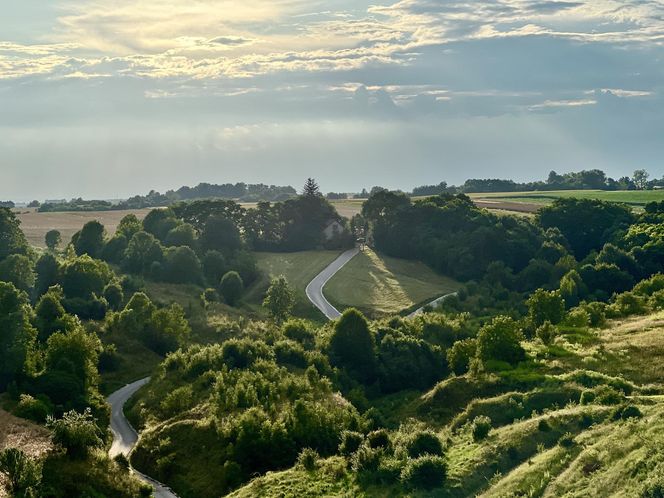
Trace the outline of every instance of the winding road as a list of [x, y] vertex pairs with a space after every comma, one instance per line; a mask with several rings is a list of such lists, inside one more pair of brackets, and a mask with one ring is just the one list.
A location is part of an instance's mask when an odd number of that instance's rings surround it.
[[342, 315], [325, 297], [323, 293], [323, 288], [332, 277], [360, 252], [359, 248], [354, 248], [348, 250], [343, 253], [319, 274], [310, 282], [305, 291], [308, 298], [314, 306], [320, 310], [329, 320], [334, 320]]
[[[142, 387], [150, 381], [149, 377], [127, 385], [110, 395], [107, 400], [111, 408], [111, 430], [113, 434], [113, 442], [108, 455], [112, 458], [118, 455], [122, 454], [128, 457], [138, 440], [138, 435], [127, 419], [124, 414], [124, 407], [127, 401]], [[154, 488], [154, 496], [157, 498], [178, 498], [177, 495], [164, 485], [142, 474], [134, 469], [131, 470], [144, 482], [150, 485]]]
[[[127, 419], [124, 413], [124, 407], [126, 403], [138, 390], [149, 382], [149, 377], [129, 384], [110, 395], [107, 400], [111, 408], [111, 428], [113, 435], [113, 442], [108, 455], [112, 458], [121, 453], [128, 457], [138, 441], [138, 435]], [[343, 253], [311, 281], [306, 288], [306, 295], [313, 305], [317, 308], [330, 320], [336, 319], [342, 315], [324, 296], [323, 289], [329, 280], [361, 251], [357, 248], [347, 250]], [[139, 478], [154, 488], [154, 497], [159, 498], [178, 498], [174, 492], [164, 485], [133, 469], [132, 470]], [[457, 293], [453, 293], [440, 297], [431, 303], [433, 306], [450, 296]], [[423, 307], [408, 316], [415, 316], [423, 312]]]

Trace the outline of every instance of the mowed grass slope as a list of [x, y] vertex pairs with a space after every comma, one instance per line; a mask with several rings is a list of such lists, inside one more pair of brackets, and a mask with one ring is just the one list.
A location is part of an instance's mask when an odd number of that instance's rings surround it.
[[324, 294], [340, 311], [353, 306], [371, 316], [379, 316], [397, 313], [426, 303], [440, 296], [456, 291], [460, 287], [459, 283], [436, 273], [427, 266], [419, 262], [388, 257], [367, 249], [354, 258], [332, 278], [324, 288]]
[[249, 289], [244, 299], [248, 303], [256, 307], [261, 305], [272, 278], [284, 275], [295, 293], [296, 301], [294, 312], [296, 316], [318, 320], [322, 320], [323, 316], [316, 310], [306, 297], [305, 289], [312, 279], [340, 255], [341, 251], [303, 251], [291, 253], [256, 253], [259, 268], [263, 274], [262, 278]]

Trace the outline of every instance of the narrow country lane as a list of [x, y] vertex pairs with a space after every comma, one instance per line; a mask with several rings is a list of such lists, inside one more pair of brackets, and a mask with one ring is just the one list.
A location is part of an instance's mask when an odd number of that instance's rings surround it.
[[[111, 408], [111, 428], [113, 435], [113, 442], [108, 455], [112, 458], [116, 456], [122, 454], [128, 457], [138, 440], [138, 435], [124, 415], [124, 406], [129, 399], [142, 387], [150, 381], [149, 377], [130, 384], [120, 389], [109, 396], [107, 400]], [[176, 494], [160, 483], [134, 470], [135, 474], [142, 480], [154, 488], [154, 496], [157, 498], [178, 498]]]
[[343, 253], [310, 282], [306, 289], [306, 295], [313, 305], [317, 308], [331, 321], [342, 315], [325, 297], [323, 293], [323, 288], [333, 276], [360, 252], [359, 248], [355, 248], [347, 250]]

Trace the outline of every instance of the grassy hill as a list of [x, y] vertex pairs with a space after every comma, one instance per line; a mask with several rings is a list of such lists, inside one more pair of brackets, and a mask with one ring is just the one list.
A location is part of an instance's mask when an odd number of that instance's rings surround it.
[[[446, 485], [434, 492], [416, 491], [388, 479], [389, 465], [385, 464], [382, 483], [380, 475], [369, 482], [361, 480], [342, 457], [322, 459], [314, 470], [296, 467], [257, 478], [230, 496], [237, 497], [317, 496], [506, 497], [651, 497], [662, 496], [664, 488], [664, 372], [661, 368], [664, 357], [664, 315], [660, 313], [613, 322], [604, 330], [565, 330], [553, 346], [530, 343], [533, 363], [516, 371], [506, 371], [488, 376], [452, 377], [440, 383], [430, 391], [412, 399], [405, 411], [412, 418], [402, 421], [407, 427], [391, 432], [392, 442], [397, 448], [400, 434], [424, 422], [434, 427], [445, 448], [447, 471]], [[473, 423], [480, 415], [491, 418], [491, 430], [486, 438], [473, 437]]]
[[421, 262], [388, 257], [367, 249], [354, 258], [329, 281], [324, 290], [326, 296], [340, 311], [349, 307], [356, 307], [370, 316], [382, 316], [396, 313], [425, 304], [442, 295], [453, 292], [459, 288], [458, 283], [435, 272]]

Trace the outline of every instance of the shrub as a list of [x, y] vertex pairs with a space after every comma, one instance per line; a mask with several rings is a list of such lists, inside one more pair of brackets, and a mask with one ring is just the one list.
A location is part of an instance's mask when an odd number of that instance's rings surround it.
[[388, 431], [384, 429], [380, 429], [367, 434], [367, 441], [369, 445], [372, 449], [382, 448], [387, 450], [391, 445]]
[[444, 458], [439, 456], [425, 455], [408, 462], [404, 468], [401, 476], [404, 483], [414, 488], [429, 489], [440, 487], [444, 484], [447, 476], [447, 466]]
[[457, 375], [462, 375], [469, 371], [471, 359], [475, 357], [477, 350], [477, 341], [474, 339], [467, 339], [460, 341], [456, 341], [453, 345], [447, 352], [447, 359], [451, 370]]
[[543, 344], [548, 345], [552, 344], [558, 334], [558, 330], [551, 322], [547, 321], [544, 324], [537, 328], [535, 335]]
[[55, 444], [62, 447], [71, 458], [85, 458], [91, 448], [100, 447], [104, 444], [101, 438], [101, 431], [91, 413], [89, 407], [82, 414], [72, 411], [65, 413], [61, 419], [56, 419], [50, 416], [47, 421], [47, 427], [52, 430], [52, 439]]
[[15, 448], [8, 448], [0, 453], [0, 475], [4, 475], [6, 478], [5, 486], [11, 495], [17, 498], [27, 498], [36, 496], [35, 492], [41, 480], [41, 466], [22, 451]]
[[573, 433], [567, 432], [560, 436], [558, 440], [558, 444], [563, 447], [565, 448], [569, 448], [575, 445], [576, 444]]
[[424, 430], [416, 433], [409, 438], [406, 443], [406, 448], [410, 457], [413, 458], [417, 458], [426, 455], [442, 456], [444, 452], [443, 446], [438, 436], [432, 430]]
[[565, 325], [578, 328], [587, 327], [591, 324], [591, 317], [588, 311], [582, 308], [576, 308], [569, 311], [564, 321]]
[[307, 347], [312, 346], [316, 335], [310, 329], [305, 321], [298, 319], [290, 319], [283, 325], [282, 330], [284, 334], [287, 338], [300, 343]]
[[490, 360], [495, 360], [508, 363], [512, 365], [516, 364], [525, 359], [525, 351], [520, 343], [523, 338], [521, 333], [518, 329], [515, 321], [509, 317], [504, 316], [500, 316], [493, 319], [491, 323], [484, 326], [480, 329], [477, 339], [477, 357], [486, 365]]
[[124, 454], [120, 453], [119, 454], [115, 456], [113, 460], [122, 468], [126, 470], [130, 470], [130, 463], [128, 459]]
[[380, 460], [384, 452], [383, 449], [374, 449], [366, 444], [362, 444], [358, 450], [353, 455], [351, 462], [353, 471], [359, 474], [366, 473], [372, 473], [377, 471], [380, 465]]
[[124, 294], [122, 288], [120, 284], [116, 282], [111, 282], [105, 287], [103, 292], [103, 296], [107, 302], [110, 309], [116, 311], [120, 309], [124, 301]]
[[28, 394], [21, 394], [18, 405], [15, 411], [17, 416], [41, 423], [45, 422], [48, 416], [53, 413], [53, 408], [47, 397], [39, 397], [36, 399]]
[[550, 425], [546, 419], [541, 419], [538, 423], [538, 430], [541, 432], [548, 432], [552, 429]]
[[345, 457], [349, 457], [357, 451], [360, 447], [364, 441], [364, 436], [360, 433], [352, 431], [344, 431], [341, 435], [341, 442], [339, 448], [339, 453]]
[[634, 405], [630, 404], [624, 404], [619, 406], [613, 411], [612, 416], [612, 420], [626, 420], [630, 418], [642, 418], [642, 413], [638, 407]]
[[225, 300], [230, 306], [234, 306], [240, 298], [244, 289], [244, 283], [238, 272], [232, 271], [225, 274], [221, 280], [220, 285], [220, 291]]
[[492, 422], [490, 418], [486, 416], [477, 416], [471, 424], [471, 430], [474, 442], [477, 442], [486, 438], [491, 430], [492, 428]]
[[279, 364], [288, 365], [300, 368], [306, 368], [307, 364], [307, 358], [304, 350], [300, 344], [290, 341], [280, 341], [275, 344], [274, 348], [276, 359]]
[[310, 472], [316, 470], [320, 456], [316, 451], [310, 448], [304, 448], [298, 456], [297, 461], [297, 466], [305, 470]]
[[375, 347], [374, 338], [369, 328], [369, 324], [362, 313], [352, 308], [345, 311], [342, 316], [334, 325], [334, 331], [330, 340], [330, 354], [332, 363], [336, 366], [348, 368], [350, 375], [362, 381], [368, 380], [373, 377], [375, 366]]

